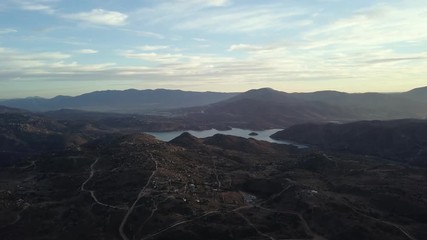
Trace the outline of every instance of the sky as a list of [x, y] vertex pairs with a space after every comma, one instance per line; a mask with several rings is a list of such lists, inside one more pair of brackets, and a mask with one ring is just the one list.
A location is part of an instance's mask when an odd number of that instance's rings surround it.
[[257, 88], [268, 87], [287, 92], [308, 92], [320, 90], [334, 90], [350, 92], [400, 92], [427, 85], [427, 0], [359, 0], [355, 1], [339, 0], [132, 0], [125, 1], [113, 0], [0, 0], [0, 99], [35, 96], [48, 97], [59, 95], [76, 95], [97, 90], [116, 89], [154, 89], [159, 88], [204, 91], [239, 92]]

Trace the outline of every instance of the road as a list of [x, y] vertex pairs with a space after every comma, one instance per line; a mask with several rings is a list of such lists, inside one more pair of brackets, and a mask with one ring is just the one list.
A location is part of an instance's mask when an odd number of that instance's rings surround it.
[[276, 239], [269, 235], [260, 231], [248, 218], [241, 213], [237, 211], [232, 211], [234, 212], [247, 222], [247, 224], [253, 228], [259, 235], [267, 238], [272, 240], [276, 240]]
[[93, 178], [94, 174], [96, 171], [94, 168], [100, 158], [96, 158], [96, 159], [90, 166], [90, 174], [88, 178], [83, 182], [80, 188], [80, 190], [85, 192], [89, 192], [92, 198], [97, 204], [107, 207], [120, 210], [126, 210], [129, 208], [125, 207], [115, 206], [103, 203], [98, 200], [95, 194], [95, 191], [93, 190], [89, 190], [85, 188], [86, 184]]
[[141, 240], [144, 240], [149, 239], [156, 236], [173, 228], [179, 226], [196, 220], [212, 214], [219, 213], [221, 212], [217, 211], [209, 211], [211, 212], [207, 212], [197, 217], [187, 220], [175, 223], [170, 226], [163, 229], [153, 234], [151, 234], [142, 238]]
[[151, 182], [151, 181], [153, 177], [156, 173], [158, 168], [158, 165], [157, 160], [156, 162], [151, 154], [150, 156], [151, 160], [155, 163], [155, 169], [150, 176], [146, 184], [141, 190], [138, 195], [136, 199], [128, 210], [121, 223], [119, 227], [119, 233], [123, 240], [129, 240], [124, 231], [124, 227], [130, 215], [133, 211], [134, 210], [136, 205], [140, 199], [144, 196], [145, 192], [146, 189]]
[[379, 219], [373, 217], [363, 213], [357, 209], [345, 204], [345, 206], [346, 206], [356, 213], [360, 215], [375, 221], [391, 226], [397, 229], [410, 240], [418, 240], [407, 232], [403, 227], [397, 224]]

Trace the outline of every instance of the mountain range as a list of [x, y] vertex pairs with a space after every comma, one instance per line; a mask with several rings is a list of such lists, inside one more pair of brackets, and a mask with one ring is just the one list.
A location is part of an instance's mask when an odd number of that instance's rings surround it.
[[323, 91], [308, 93], [286, 93], [267, 88], [251, 90], [241, 93], [197, 92], [192, 92], [177, 90], [158, 89], [154, 90], [139, 90], [131, 89], [122, 91], [114, 90], [93, 92], [73, 97], [69, 96], [58, 96], [50, 99], [38, 98], [13, 99], [0, 101], [0, 105], [34, 111], [51, 111], [63, 109], [69, 109], [104, 112], [139, 113], [152, 111], [167, 110], [182, 108], [198, 107], [206, 106], [212, 112], [228, 112], [239, 111], [243, 113], [247, 107], [255, 103], [260, 108], [267, 103], [275, 106], [271, 108], [281, 108], [292, 116], [292, 111], [307, 109], [307, 115], [311, 114], [316, 117], [341, 118], [358, 116], [362, 118], [377, 119], [386, 119], [404, 117], [426, 117], [427, 87], [424, 87], [401, 93], [358, 93], [352, 94], [333, 91]]
[[154, 110], [158, 110], [196, 106], [205, 105], [221, 101], [236, 95], [236, 93], [200, 92], [195, 92], [176, 90], [167, 90], [163, 89], [149, 90], [141, 90], [130, 89], [122, 91], [116, 90], [99, 91], [88, 93], [73, 97], [69, 96], [57, 96], [50, 99], [35, 97], [20, 99], [13, 99], [1, 101], [0, 104], [11, 107], [25, 109], [33, 111], [50, 111], [64, 109], [73, 109], [91, 111], [106, 112], [139, 113]]

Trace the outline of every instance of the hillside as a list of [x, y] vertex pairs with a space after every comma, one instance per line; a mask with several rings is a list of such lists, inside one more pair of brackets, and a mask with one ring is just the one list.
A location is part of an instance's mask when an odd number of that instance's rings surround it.
[[272, 135], [272, 138], [282, 140], [290, 140], [306, 144], [317, 146], [323, 149], [361, 154], [378, 156], [384, 158], [400, 162], [423, 166], [427, 166], [427, 121], [417, 120], [398, 120], [394, 121], [364, 121], [345, 124], [306, 124], [296, 125]]
[[7, 108], [0, 108], [0, 165], [9, 165], [24, 159], [31, 155], [47, 152], [56, 151], [61, 151], [67, 149], [72, 149], [92, 138], [89, 131], [82, 125], [69, 125], [41, 116], [28, 112]]

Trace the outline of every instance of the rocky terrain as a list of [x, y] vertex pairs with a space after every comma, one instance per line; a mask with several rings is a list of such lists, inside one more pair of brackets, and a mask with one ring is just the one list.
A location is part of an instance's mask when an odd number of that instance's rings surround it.
[[[421, 120], [371, 121], [343, 124], [310, 124], [292, 127], [275, 135], [279, 139], [284, 138], [314, 144], [309, 148], [301, 149], [292, 146], [218, 134], [201, 140], [185, 132], [169, 142], [158, 141], [154, 137], [141, 133], [143, 129], [197, 126], [198, 121], [189, 122], [182, 118], [83, 112], [66, 110], [42, 115], [6, 107], [0, 107], [0, 234], [4, 240], [47, 239], [315, 239], [392, 239], [423, 240], [427, 234], [427, 169], [411, 165], [425, 166], [425, 150], [426, 122]], [[209, 127], [209, 122], [197, 127]]]
[[168, 143], [159, 141], [148, 135], [140, 134], [109, 134], [86, 142], [73, 149], [36, 154], [15, 164], [0, 168], [0, 234], [4, 240], [15, 239], [415, 239], [422, 240], [427, 233], [427, 202], [426, 169], [399, 165], [385, 160], [364, 156], [318, 151], [222, 135], [199, 139], [185, 133]]

